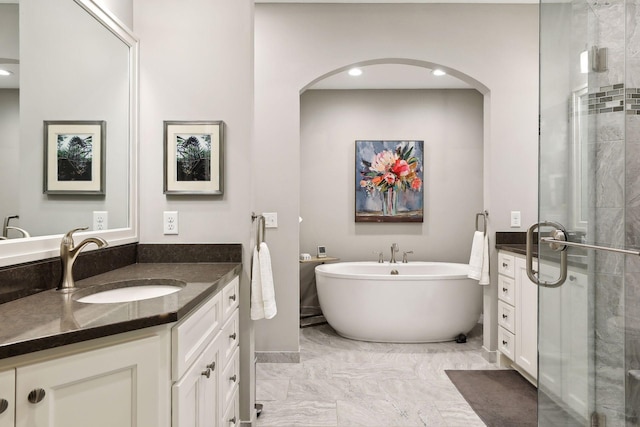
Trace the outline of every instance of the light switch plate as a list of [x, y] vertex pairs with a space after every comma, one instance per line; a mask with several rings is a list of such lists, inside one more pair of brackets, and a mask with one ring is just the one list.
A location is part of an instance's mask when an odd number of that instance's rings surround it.
[[265, 220], [265, 228], [277, 228], [278, 224], [277, 223], [277, 213], [264, 213], [262, 214]]
[[519, 211], [511, 211], [511, 222], [510, 226], [513, 228], [517, 228], [521, 227], [521, 212]]

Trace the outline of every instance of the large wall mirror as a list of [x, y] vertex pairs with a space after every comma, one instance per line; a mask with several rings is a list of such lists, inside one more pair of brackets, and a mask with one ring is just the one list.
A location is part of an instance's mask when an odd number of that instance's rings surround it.
[[[90, 0], [0, 0], [0, 68], [13, 73], [5, 78], [0, 76], [0, 250], [0, 266], [56, 256], [61, 235], [73, 228], [89, 226], [88, 234], [98, 234], [115, 244], [137, 241], [137, 82], [138, 42], [134, 35], [107, 11]], [[100, 182], [101, 191], [85, 191], [83, 181]], [[50, 191], [52, 178], [63, 191]], [[84, 126], [97, 121], [103, 126]]]

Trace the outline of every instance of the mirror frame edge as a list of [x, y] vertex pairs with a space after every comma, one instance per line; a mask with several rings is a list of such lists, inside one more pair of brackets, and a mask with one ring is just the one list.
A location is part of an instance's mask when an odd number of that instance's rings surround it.
[[[110, 246], [115, 246], [139, 242], [138, 187], [138, 150], [139, 128], [139, 39], [121, 21], [110, 12], [102, 8], [93, 0], [73, 0], [129, 47], [129, 119], [130, 123], [129, 136], [129, 175], [130, 173], [128, 227], [102, 231], [90, 231], [74, 234], [79, 237], [88, 236], [99, 236], [107, 240]], [[19, 239], [13, 239], [0, 245], [0, 267], [41, 260], [59, 256], [59, 250], [60, 242], [64, 233], [60, 234]]]

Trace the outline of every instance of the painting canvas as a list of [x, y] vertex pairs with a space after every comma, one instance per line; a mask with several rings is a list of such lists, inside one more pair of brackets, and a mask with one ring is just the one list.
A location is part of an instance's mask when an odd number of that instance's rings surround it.
[[219, 195], [223, 193], [222, 183], [223, 171], [223, 135], [224, 123], [220, 121], [186, 122], [164, 121], [165, 144], [164, 155], [165, 159], [164, 172], [164, 193], [180, 195]]
[[423, 173], [424, 156], [423, 151], [423, 141], [377, 140], [357, 140], [356, 146], [355, 160], [356, 164], [355, 185], [355, 222], [423, 222], [423, 190], [424, 186]]
[[104, 188], [106, 121], [44, 121], [45, 154], [44, 192], [48, 194], [93, 194], [104, 195]]

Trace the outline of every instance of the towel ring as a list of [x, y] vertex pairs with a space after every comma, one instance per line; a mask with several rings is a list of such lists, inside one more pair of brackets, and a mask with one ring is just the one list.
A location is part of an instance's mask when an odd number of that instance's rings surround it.
[[479, 227], [479, 217], [482, 216], [483, 218], [483, 231], [486, 236], [487, 230], [487, 222], [488, 216], [489, 214], [487, 210], [484, 210], [484, 211], [480, 213], [476, 213], [475, 222], [475, 230], [477, 231], [481, 231]]
[[260, 250], [260, 246], [265, 240], [265, 227], [266, 229], [265, 219], [263, 215], [257, 215], [253, 212], [251, 217], [253, 221], [257, 220], [258, 221], [256, 234], [257, 240], [257, 247], [258, 251]]

